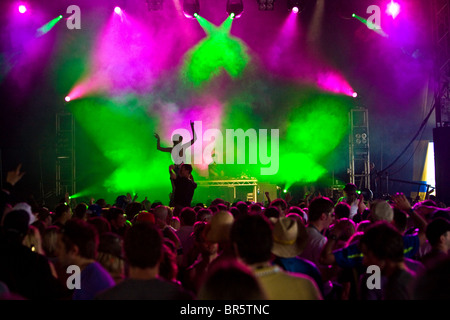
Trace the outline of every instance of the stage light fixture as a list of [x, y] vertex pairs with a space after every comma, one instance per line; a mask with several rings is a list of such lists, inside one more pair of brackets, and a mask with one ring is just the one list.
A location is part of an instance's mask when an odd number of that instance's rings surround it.
[[69, 102], [71, 100], [70, 96], [66, 96], [65, 99], [66, 102]]
[[392, 0], [391, 1], [387, 6], [387, 10], [386, 11], [388, 15], [392, 16], [393, 20], [394, 19], [399, 15], [400, 11], [400, 5]]
[[19, 5], [18, 7], [18, 11], [23, 14], [23, 12], [24, 14], [27, 10], [26, 6], [22, 4], [23, 5]]
[[229, 0], [227, 1], [226, 10], [228, 15], [231, 16], [232, 16], [233, 19], [238, 18], [240, 18], [243, 12], [243, 1], [241, 0]]
[[155, 11], [162, 10], [163, 8], [163, 0], [146, 0], [147, 4], [148, 11]]
[[114, 12], [119, 15], [123, 12], [122, 11], [121, 8], [117, 6], [117, 7], [114, 8]]
[[200, 7], [199, 0], [184, 0], [183, 5], [183, 10], [184, 14], [187, 18], [191, 18], [195, 19], [199, 14], [200, 10]]
[[274, 4], [275, 0], [257, 0], [259, 10], [262, 11], [270, 11], [274, 10]]
[[289, 0], [287, 1], [288, 11], [296, 13], [302, 12], [305, 8], [305, 1], [303, 0]]

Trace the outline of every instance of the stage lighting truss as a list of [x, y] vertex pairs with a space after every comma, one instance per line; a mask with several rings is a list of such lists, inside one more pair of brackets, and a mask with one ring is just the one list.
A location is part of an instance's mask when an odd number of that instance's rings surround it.
[[193, 18], [195, 19], [197, 15], [198, 15], [200, 11], [200, 7], [199, 0], [184, 0], [183, 3], [183, 9], [184, 15], [188, 18]]
[[298, 13], [302, 12], [305, 8], [305, 1], [303, 0], [289, 0], [287, 1], [288, 11], [293, 11], [297, 13]]
[[274, 4], [275, 0], [257, 0], [257, 1], [259, 8], [260, 11], [270, 11], [274, 10]]
[[158, 11], [163, 9], [163, 0], [146, 0], [147, 6], [149, 11]]
[[234, 15], [231, 17], [235, 19], [238, 18], [242, 15], [243, 11], [243, 1], [241, 0], [227, 0], [226, 11], [229, 16]]

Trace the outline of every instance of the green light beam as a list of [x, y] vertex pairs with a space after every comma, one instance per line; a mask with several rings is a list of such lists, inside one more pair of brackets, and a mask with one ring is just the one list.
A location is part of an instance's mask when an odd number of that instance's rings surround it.
[[355, 14], [352, 14], [352, 17], [358, 20], [362, 23], [364, 24], [370, 29], [382, 36], [388, 38], [386, 37], [390, 37], [382, 30], [381, 26], [374, 24], [359, 16]]
[[41, 27], [37, 30], [37, 37], [39, 37], [49, 32], [63, 17], [62, 15], [59, 16], [53, 19]]

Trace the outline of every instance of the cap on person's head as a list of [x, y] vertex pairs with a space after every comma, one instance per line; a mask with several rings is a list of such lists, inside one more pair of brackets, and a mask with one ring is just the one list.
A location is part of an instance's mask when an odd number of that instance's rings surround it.
[[439, 238], [443, 235], [448, 231], [450, 231], [450, 222], [444, 218], [440, 217], [434, 219], [427, 225], [426, 232], [426, 236], [430, 244], [433, 245], [437, 244], [439, 242]]
[[356, 192], [357, 190], [357, 188], [355, 184], [351, 183], [347, 183], [344, 188], [343, 190], [346, 192]]
[[374, 202], [370, 204], [370, 214], [372, 218], [373, 221], [379, 221], [384, 220], [382, 221], [392, 222], [394, 216], [394, 212], [393, 209], [389, 203], [383, 200], [375, 200]]
[[274, 225], [273, 230], [273, 242], [272, 253], [277, 256], [284, 258], [289, 258], [294, 257], [298, 255], [302, 252], [306, 245], [308, 237], [305, 226], [293, 219], [288, 217], [283, 217], [278, 219]]
[[110, 254], [119, 258], [124, 259], [123, 246], [123, 242], [122, 238], [118, 235], [112, 232], [106, 232], [102, 234], [101, 234], [99, 238], [98, 252], [100, 253], [101, 252]]
[[138, 222], [148, 222], [154, 224], [155, 222], [155, 216], [151, 213], [147, 211], [140, 211], [136, 218], [137, 223]]
[[29, 219], [29, 224], [32, 224], [36, 219], [35, 215], [33, 214], [31, 206], [29, 204], [25, 202], [20, 202], [22, 203], [17, 203], [13, 208], [13, 210], [22, 210], [26, 211], [29, 215], [30, 221]]
[[229, 241], [230, 237], [230, 233], [231, 227], [234, 221], [234, 216], [230, 212], [226, 211], [220, 211], [213, 215], [209, 224], [207, 228], [206, 235], [206, 239], [207, 241], [216, 243], [221, 242], [225, 242]]

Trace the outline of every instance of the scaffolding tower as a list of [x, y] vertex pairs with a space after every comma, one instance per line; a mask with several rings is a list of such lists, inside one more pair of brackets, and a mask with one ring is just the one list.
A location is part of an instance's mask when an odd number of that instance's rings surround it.
[[450, 0], [434, 0], [434, 14], [435, 20], [434, 35], [434, 39], [436, 51], [435, 64], [435, 77], [436, 81], [435, 102], [436, 127], [450, 127]]
[[364, 188], [370, 189], [370, 159], [369, 136], [369, 129], [368, 110], [363, 107], [356, 107], [350, 110], [349, 115], [350, 130], [349, 139], [349, 166], [348, 173], [350, 177], [350, 183], [355, 184], [358, 188], [360, 190]]
[[62, 112], [56, 114], [56, 189], [55, 194], [59, 197], [64, 197], [65, 194], [73, 195], [76, 191], [76, 184], [75, 151], [75, 135], [74, 120], [72, 114]]

